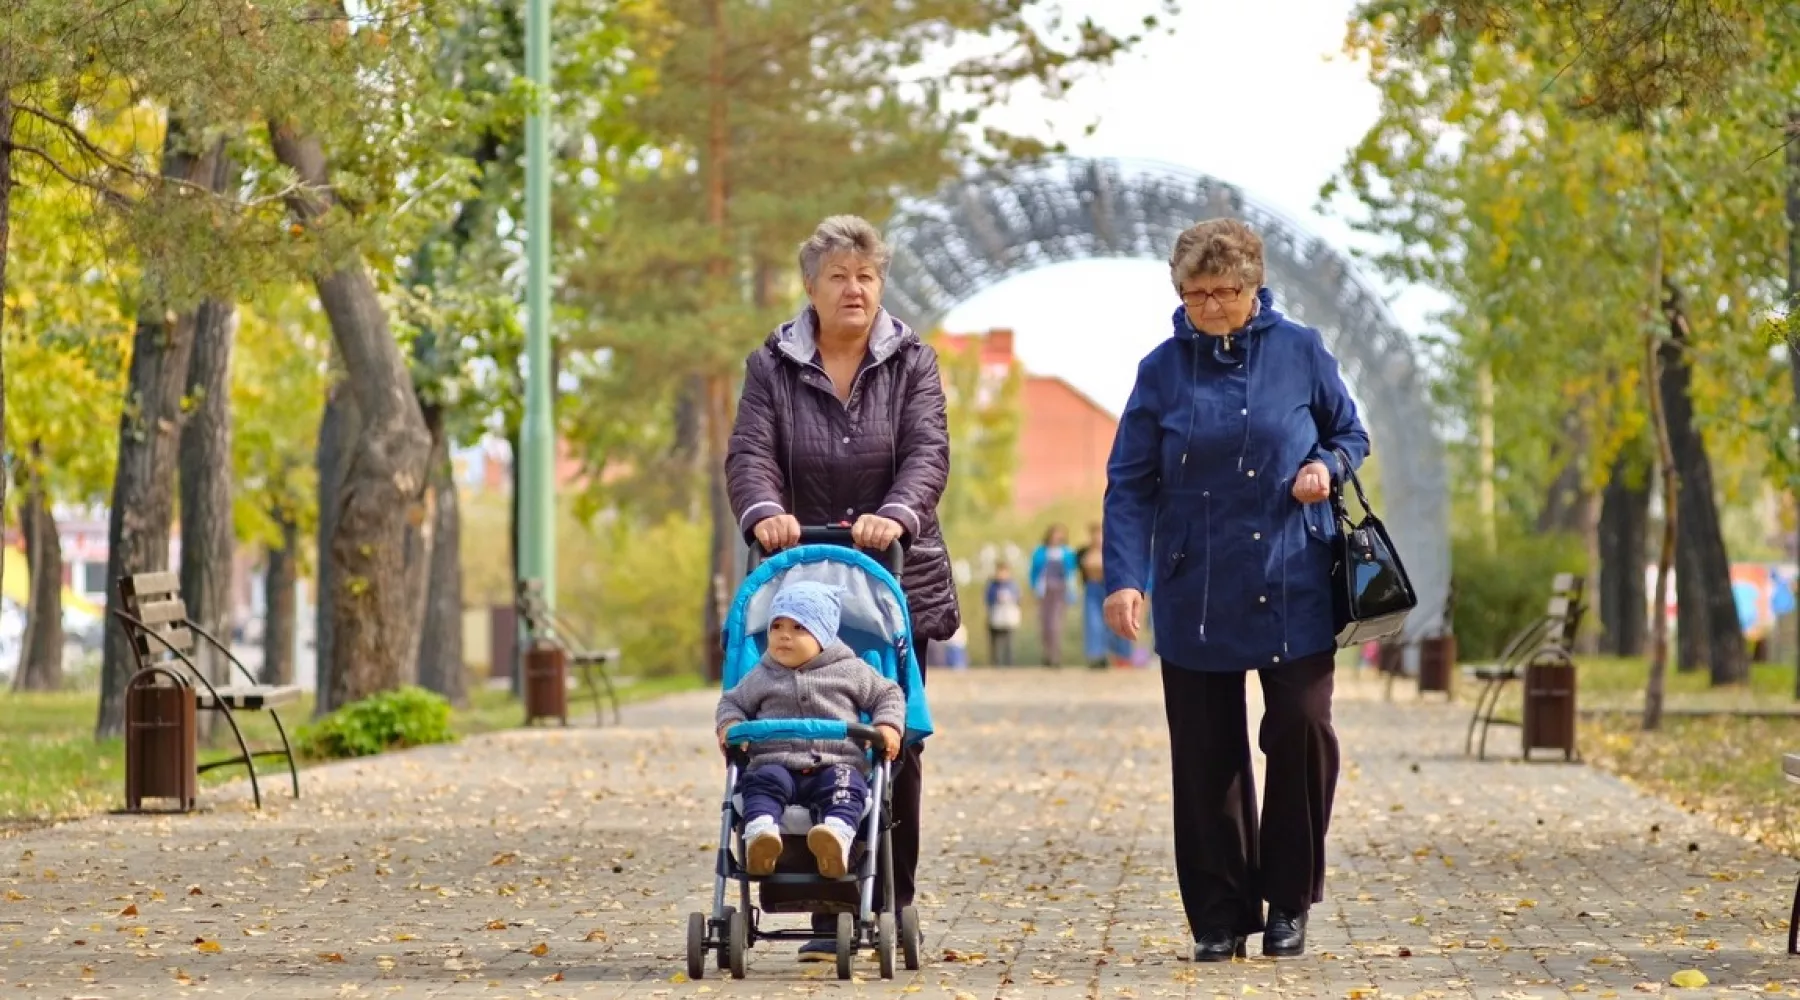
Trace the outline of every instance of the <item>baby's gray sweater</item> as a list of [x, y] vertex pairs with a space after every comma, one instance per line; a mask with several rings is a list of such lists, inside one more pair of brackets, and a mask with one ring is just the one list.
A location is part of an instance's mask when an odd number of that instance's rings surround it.
[[[896, 682], [884, 678], [840, 641], [798, 668], [786, 668], [765, 654], [760, 664], [720, 698], [716, 713], [715, 730], [743, 721], [762, 719], [825, 719], [858, 724], [866, 713], [872, 725], [886, 725], [904, 734], [906, 717], [905, 697]], [[779, 766], [796, 770], [846, 763], [861, 766], [865, 761], [862, 749], [849, 740], [769, 740], [751, 745], [751, 766]]]

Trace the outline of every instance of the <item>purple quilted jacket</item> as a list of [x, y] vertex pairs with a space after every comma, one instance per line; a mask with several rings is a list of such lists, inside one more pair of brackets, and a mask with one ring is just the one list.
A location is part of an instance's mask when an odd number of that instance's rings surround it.
[[817, 357], [816, 315], [810, 307], [778, 329], [747, 359], [745, 381], [726, 460], [730, 501], [747, 540], [760, 520], [787, 512], [807, 526], [852, 522], [863, 513], [889, 517], [903, 526], [908, 549], [902, 580], [912, 615], [916, 639], [946, 640], [958, 630], [960, 618], [951, 566], [935, 512], [948, 478], [949, 448], [944, 395], [936, 355], [912, 330], [883, 310], [876, 315], [867, 358], [857, 375], [847, 404], [839, 400]]

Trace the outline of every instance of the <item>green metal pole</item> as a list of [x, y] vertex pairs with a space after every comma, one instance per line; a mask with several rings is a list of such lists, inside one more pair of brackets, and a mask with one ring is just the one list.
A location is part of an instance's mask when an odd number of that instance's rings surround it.
[[527, 0], [526, 66], [533, 93], [532, 109], [527, 121], [526, 150], [526, 220], [528, 263], [527, 308], [527, 362], [525, 412], [522, 433], [522, 463], [520, 516], [522, 541], [518, 570], [522, 579], [541, 579], [546, 603], [555, 606], [555, 516], [554, 493], [555, 439], [552, 411], [549, 274], [550, 258], [550, 183], [549, 152], [551, 0]]

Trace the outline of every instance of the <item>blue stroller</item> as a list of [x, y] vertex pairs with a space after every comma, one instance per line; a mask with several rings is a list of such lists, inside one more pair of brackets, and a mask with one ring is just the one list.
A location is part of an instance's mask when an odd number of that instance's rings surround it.
[[[744, 868], [743, 803], [736, 784], [747, 761], [746, 745], [769, 739], [850, 739], [871, 750], [883, 749], [881, 736], [872, 726], [825, 720], [760, 720], [737, 724], [727, 732], [729, 744], [712, 913], [691, 912], [687, 929], [687, 974], [693, 981], [704, 977], [708, 952], [716, 954], [717, 968], [743, 979], [748, 949], [759, 940], [807, 941], [819, 936], [810, 928], [764, 929], [760, 917], [769, 914], [836, 914], [836, 970], [839, 979], [851, 979], [853, 957], [862, 945], [876, 950], [882, 978], [892, 978], [897, 943], [908, 971], [920, 967], [921, 934], [917, 910], [910, 906], [894, 914], [890, 807], [894, 764], [878, 753], [870, 753], [870, 799], [851, 850], [849, 872], [838, 880], [819, 875], [805, 835], [816, 820], [803, 805], [790, 805], [780, 820], [784, 847], [773, 874], [755, 877]], [[788, 579], [828, 583], [844, 591], [839, 637], [877, 671], [900, 685], [907, 701], [906, 742], [918, 742], [931, 733], [931, 723], [910, 634], [910, 617], [898, 577], [904, 554], [898, 543], [882, 554], [882, 563], [853, 548], [847, 528], [805, 528], [800, 545], [758, 563], [759, 548], [752, 546], [752, 571], [739, 589], [724, 627], [723, 688], [730, 689], [756, 666], [765, 649], [771, 602]], [[884, 911], [874, 912], [876, 878], [882, 879]], [[738, 905], [727, 905], [727, 881], [738, 883]], [[758, 907], [751, 906], [751, 883], [758, 883]]]

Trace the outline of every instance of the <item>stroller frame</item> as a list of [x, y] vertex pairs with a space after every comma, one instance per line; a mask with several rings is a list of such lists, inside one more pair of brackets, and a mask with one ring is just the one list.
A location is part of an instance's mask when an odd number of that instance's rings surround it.
[[[690, 912], [687, 929], [687, 971], [689, 980], [703, 979], [708, 952], [715, 956], [717, 968], [741, 980], [746, 974], [748, 950], [758, 941], [811, 941], [822, 936], [809, 927], [765, 929], [760, 925], [764, 909], [752, 904], [751, 885], [856, 885], [854, 912], [849, 903], [827, 900], [807, 901], [810, 913], [836, 913], [835, 944], [836, 976], [841, 980], [851, 979], [854, 956], [863, 946], [875, 950], [883, 980], [893, 978], [897, 949], [908, 971], [920, 969], [922, 940], [917, 909], [908, 905], [895, 914], [891, 813], [894, 764], [878, 753], [869, 775], [869, 805], [852, 846], [854, 867], [842, 878], [780, 870], [768, 875], [751, 875], [739, 860], [746, 857], [741, 828], [744, 820], [734, 800], [739, 780], [750, 762], [748, 748], [756, 743], [755, 723], [743, 723], [728, 732], [727, 765], [715, 866], [715, 882], [711, 913]], [[843, 723], [845, 737], [867, 750], [885, 750], [884, 736], [871, 725]], [[848, 544], [847, 529], [804, 529], [801, 544]], [[903, 554], [898, 543], [883, 554], [886, 569], [896, 578]], [[728, 880], [737, 883], [737, 905], [728, 904]], [[875, 910], [876, 879], [881, 879], [883, 908]], [[898, 649], [904, 663], [906, 642]], [[853, 852], [858, 845], [863, 849], [859, 860]], [[784, 857], [790, 837], [784, 832]]]

